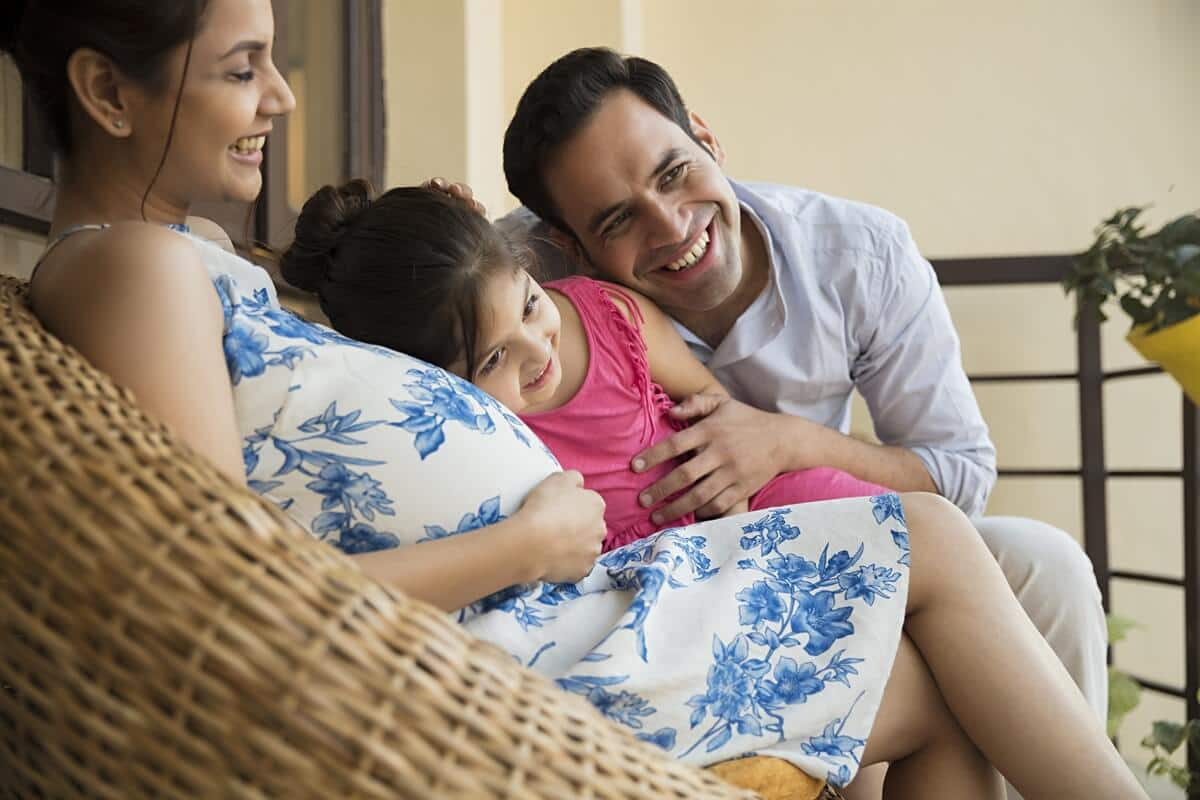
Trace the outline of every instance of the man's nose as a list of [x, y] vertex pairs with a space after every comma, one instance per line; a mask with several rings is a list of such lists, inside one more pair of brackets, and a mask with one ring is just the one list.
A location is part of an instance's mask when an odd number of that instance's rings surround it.
[[669, 247], [681, 245], [689, 233], [689, 219], [681, 204], [660, 200], [651, 204], [647, 211], [647, 216], [652, 228], [652, 246], [657, 247]]

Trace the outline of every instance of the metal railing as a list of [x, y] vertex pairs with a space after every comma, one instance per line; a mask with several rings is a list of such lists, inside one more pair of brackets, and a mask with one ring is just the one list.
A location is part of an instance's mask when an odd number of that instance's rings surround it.
[[[1084, 548], [1094, 567], [1106, 611], [1110, 610], [1110, 591], [1113, 578], [1182, 589], [1184, 594], [1185, 686], [1179, 687], [1135, 676], [1145, 689], [1185, 700], [1187, 719], [1200, 719], [1200, 579], [1200, 416], [1194, 403], [1182, 396], [1182, 469], [1107, 469], [1104, 442], [1103, 388], [1106, 382], [1162, 372], [1155, 366], [1103, 371], [1099, 323], [1093, 315], [1081, 315], [1076, 333], [1077, 370], [1073, 372], [969, 375], [973, 383], [1071, 381], [1078, 384], [1081, 460], [1079, 469], [1046, 469], [1004, 468], [997, 470], [1001, 477], [1079, 477], [1082, 482]], [[1182, 578], [1111, 568], [1109, 563], [1108, 478], [1168, 478], [1182, 481], [1184, 565]], [[1070, 256], [1031, 256], [932, 260], [942, 286], [1041, 284], [1058, 284], [1069, 268]], [[1200, 753], [1193, 747], [1188, 752], [1188, 768], [1200, 773]], [[1189, 791], [1188, 800], [1200, 800], [1200, 785]]]

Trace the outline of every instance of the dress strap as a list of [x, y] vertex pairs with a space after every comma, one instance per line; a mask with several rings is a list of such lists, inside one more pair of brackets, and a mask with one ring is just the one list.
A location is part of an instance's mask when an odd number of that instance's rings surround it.
[[[54, 248], [67, 238], [75, 234], [86, 231], [103, 231], [110, 227], [110, 223], [83, 223], [70, 226], [57, 235], [47, 244], [32, 271], [30, 277], [31, 282], [41, 264]], [[187, 234], [191, 231], [186, 224], [178, 223], [169, 223], [164, 226], [175, 231]]]

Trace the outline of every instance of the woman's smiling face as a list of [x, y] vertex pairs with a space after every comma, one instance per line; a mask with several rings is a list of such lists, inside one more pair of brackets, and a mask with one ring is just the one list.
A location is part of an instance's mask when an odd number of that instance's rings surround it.
[[[289, 113], [296, 105], [293, 95], [271, 59], [275, 25], [270, 0], [210, 0], [189, 54], [187, 43], [176, 48], [166, 61], [162, 85], [133, 91], [131, 143], [139, 148], [138, 161], [156, 167], [171, 134], [166, 160], [151, 192], [171, 204], [186, 207], [199, 200], [252, 202], [262, 190], [262, 147], [271, 131], [273, 117]], [[179, 92], [179, 78], [187, 61], [184, 87]]]

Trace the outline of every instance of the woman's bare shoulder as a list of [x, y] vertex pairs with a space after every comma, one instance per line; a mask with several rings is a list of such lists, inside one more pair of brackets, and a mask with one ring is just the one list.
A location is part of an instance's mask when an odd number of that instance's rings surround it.
[[30, 295], [36, 313], [53, 329], [82, 310], [96, 310], [102, 307], [134, 306], [156, 298], [187, 304], [202, 293], [213, 293], [208, 275], [195, 244], [179, 233], [158, 225], [138, 222], [120, 222], [102, 230], [80, 232], [63, 241], [50, 252], [35, 277]]

